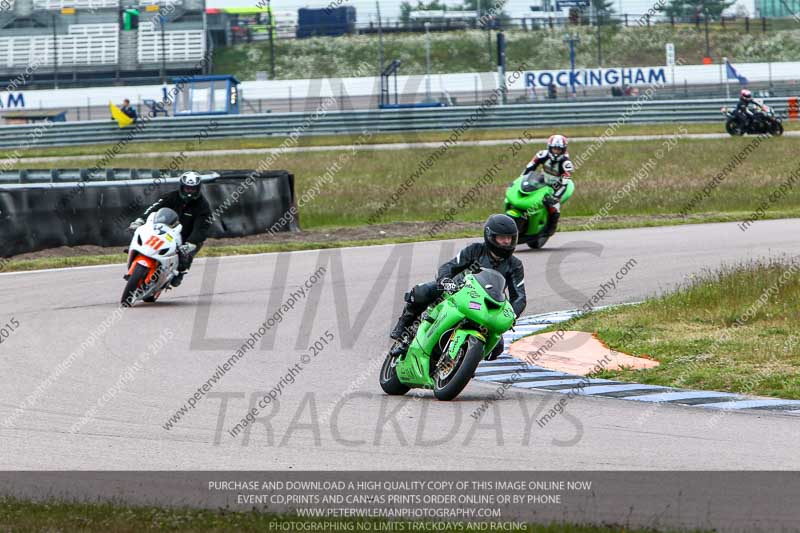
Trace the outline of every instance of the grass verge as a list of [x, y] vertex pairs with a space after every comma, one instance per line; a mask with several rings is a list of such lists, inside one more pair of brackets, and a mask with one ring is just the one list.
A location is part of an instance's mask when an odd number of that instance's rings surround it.
[[[440, 148], [420, 148], [401, 150], [356, 151], [354, 155], [351, 150], [282, 154], [274, 165], [294, 172], [297, 197], [307, 196], [300, 208], [303, 229], [343, 226], [363, 226], [376, 223], [422, 221], [436, 222], [450, 216], [453, 221], [475, 222], [502, 208], [506, 186], [543, 145], [528, 139], [515, 150], [510, 144], [476, 147], [450, 147], [430, 165], [432, 154], [440, 154]], [[613, 217], [635, 217], [672, 218], [680, 214], [710, 216], [752, 212], [795, 172], [800, 172], [796, 156], [800, 139], [789, 137], [762, 140], [754, 137], [698, 140], [681, 137], [676, 125], [675, 145], [666, 151], [663, 140], [608, 142], [598, 148], [590, 142], [570, 142], [572, 160], [581, 161], [574, 174], [576, 192], [563, 208], [564, 217], [590, 217], [603, 212]], [[265, 156], [258, 154], [236, 155], [200, 155], [191, 160], [195, 170], [257, 168]], [[768, 204], [767, 214], [777, 210], [794, 215], [800, 211], [800, 188], [794, 184]], [[120, 156], [113, 164], [119, 167], [142, 167], [143, 161], [134, 155]], [[147, 159], [147, 166], [158, 168], [170, 165], [172, 156]], [[64, 160], [37, 165], [43, 167], [64, 167]]]
[[[707, 222], [745, 221], [759, 209], [758, 219], [800, 217], [800, 167], [795, 156], [800, 139], [789, 137], [760, 140], [756, 138], [686, 139], [689, 126], [663, 125], [649, 131], [674, 135], [669, 149], [663, 139], [604, 143], [601, 147], [591, 142], [572, 142], [569, 147], [574, 161], [580, 161], [574, 176], [577, 191], [563, 207], [561, 231], [581, 229], [609, 229]], [[327, 239], [293, 235], [291, 241], [274, 242], [267, 239], [254, 245], [228, 247], [224, 242], [205, 253], [220, 255], [260, 253], [377, 244], [387, 244], [446, 238], [474, 237], [478, 232], [427, 233], [441, 222], [476, 224], [502, 209], [506, 186], [542, 144], [529, 140], [538, 136], [528, 131], [528, 136], [518, 135], [519, 143], [477, 147], [449, 147], [433, 164], [424, 164], [439, 148], [419, 148], [400, 150], [355, 151], [351, 150], [281, 154], [274, 167], [290, 169], [295, 175], [303, 230], [347, 228], [375, 229], [375, 224], [415, 223], [428, 229], [385, 239], [378, 231], [365, 231], [356, 238], [346, 232]], [[191, 165], [199, 171], [258, 167], [264, 156], [260, 154], [230, 155], [197, 154]], [[104, 251], [97, 257], [26, 261], [13, 261], [5, 266], [6, 271], [121, 262], [123, 257], [107, 258]], [[172, 155], [147, 159], [146, 164], [134, 154], [127, 154], [114, 161], [116, 167], [166, 167], [173, 161]], [[61, 168], [69, 163], [67, 158], [36, 166]], [[156, 201], [155, 195], [143, 199], [144, 205]], [[476, 136], [487, 135], [493, 132], [467, 131]], [[569, 136], [583, 131], [577, 128], [566, 131]], [[506, 138], [515, 132], [496, 130]], [[427, 140], [443, 138], [439, 132]], [[340, 144], [343, 137], [331, 137]]]
[[[474, 222], [473, 227], [429, 235], [417, 232], [402, 236], [344, 239], [337, 238], [337, 230], [347, 230], [347, 228], [331, 228], [314, 231], [311, 237], [304, 240], [290, 240], [289, 234], [283, 242], [267, 242], [248, 244], [226, 245], [224, 239], [217, 241], [224, 244], [210, 244], [204, 247], [198, 257], [212, 257], [233, 256], [363, 246], [399, 244], [446, 239], [480, 239], [480, 222]], [[44, 257], [29, 258], [27, 254], [19, 258], [0, 263], [0, 273], [114, 264], [123, 264], [128, 256], [122, 253], [101, 253], [74, 249], [59, 249], [43, 252]], [[695, 216], [688, 218], [641, 217], [617, 218], [600, 223], [593, 229], [621, 229], [637, 227], [651, 227], [689, 223], [729, 222], [742, 218], [738, 216], [709, 214]], [[560, 227], [561, 232], [580, 231], [588, 218], [572, 217], [564, 220]], [[327, 231], [326, 240], [316, 240]], [[780, 215], [791, 216], [787, 213], [773, 213], [769, 215]], [[792, 215], [800, 216], [800, 210]], [[351, 232], [343, 231], [347, 236]]]
[[[286, 136], [266, 136], [264, 137], [244, 137], [215, 139], [199, 144], [195, 140], [154, 142], [134, 141], [125, 146], [125, 154], [138, 154], [179, 151], [204, 153], [209, 150], [223, 150], [277, 148], [284, 142]], [[31, 148], [19, 151], [22, 155], [19, 165], [25, 165], [25, 158], [40, 157], [61, 157], [99, 155], [114, 147], [115, 143], [99, 143], [87, 145]], [[427, 142], [443, 141], [450, 135], [451, 131], [422, 131], [416, 132], [378, 133], [370, 137], [364, 144]], [[306, 147], [348, 145], [356, 139], [357, 135], [340, 134], [342, 135], [310, 135], [299, 137], [296, 147]], [[513, 139], [523, 134], [521, 129], [473, 129], [464, 133], [460, 140], [469, 141]], [[673, 124], [623, 124], [616, 131], [616, 135], [650, 135], [671, 134], [676, 130]], [[684, 124], [687, 132], [695, 134], [724, 133], [724, 122]], [[569, 134], [573, 137], [592, 137], [599, 136], [607, 129], [606, 125], [571, 127]], [[545, 138], [553, 134], [553, 128], [530, 128], [529, 133], [536, 137]], [[787, 121], [784, 125], [787, 131], [800, 129], [800, 125]]]
[[[74, 503], [58, 502], [36, 503], [6, 498], [0, 500], [0, 530], [11, 532], [69, 531], [134, 533], [149, 531], [221, 532], [225, 531], [248, 532], [293, 531], [341, 531], [378, 530], [376, 526], [383, 524], [386, 531], [411, 530], [406, 528], [388, 529], [389, 524], [410, 524], [375, 520], [324, 519], [324, 521], [258, 512], [235, 512], [220, 510], [200, 510], [185, 508], [164, 508], [126, 505], [113, 503]], [[535, 533], [610, 533], [624, 530], [619, 526], [601, 526], [554, 524], [550, 525], [533, 525], [508, 531]], [[624, 529], [627, 533], [656, 533], [653, 529]], [[434, 528], [425, 529], [418, 527], [414, 531], [438, 531]], [[361, 529], [357, 528], [359, 524], [368, 526]], [[331, 525], [329, 530], [324, 527], [326, 523]]]
[[646, 355], [660, 362], [658, 367], [645, 370], [602, 371], [597, 377], [657, 385], [731, 392], [788, 399], [800, 399], [800, 324], [797, 320], [800, 310], [800, 260], [785, 258], [772, 258], [725, 266], [717, 270], [704, 272], [688, 281], [680, 289], [637, 305], [617, 307], [588, 314], [571, 324], [570, 329], [595, 333], [612, 349], [636, 356]]

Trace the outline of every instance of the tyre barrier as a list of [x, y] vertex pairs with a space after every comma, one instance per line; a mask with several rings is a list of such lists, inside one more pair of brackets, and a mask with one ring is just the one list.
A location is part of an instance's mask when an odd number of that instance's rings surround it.
[[[123, 172], [118, 169], [107, 176], [107, 181], [82, 180], [86, 175], [81, 169], [51, 170], [21, 170], [16, 183], [0, 182], [0, 258], [64, 246], [95, 245], [105, 247], [127, 245], [130, 241], [129, 224], [162, 195], [177, 188], [179, 171], [164, 173], [154, 170], [135, 169]], [[246, 236], [265, 232], [277, 222], [295, 205], [294, 176], [287, 171], [268, 171], [233, 170], [220, 172], [204, 178], [204, 193], [212, 208], [212, 224], [209, 235], [214, 238]], [[294, 216], [290, 224], [277, 225], [282, 231], [299, 230], [298, 218]], [[61, 181], [61, 175], [74, 181]]]

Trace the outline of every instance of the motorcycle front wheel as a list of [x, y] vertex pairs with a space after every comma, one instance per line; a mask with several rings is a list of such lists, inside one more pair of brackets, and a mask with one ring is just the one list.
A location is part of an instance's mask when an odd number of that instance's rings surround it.
[[450, 359], [446, 352], [441, 355], [442, 361], [438, 364], [434, 378], [434, 396], [439, 400], [448, 401], [457, 397], [467, 385], [474, 375], [475, 371], [482, 360], [484, 355], [484, 344], [475, 337], [470, 336], [460, 349], [455, 359]]
[[128, 279], [120, 301], [122, 305], [130, 307], [138, 300], [137, 293], [144, 284], [149, 271], [147, 267], [137, 264], [132, 274]]
[[770, 131], [771, 135], [775, 136], [779, 136], [783, 135], [784, 131], [784, 128], [781, 122], [775, 120], [771, 125]]
[[544, 236], [540, 236], [526, 243], [530, 248], [535, 249], [540, 249], [546, 244], [550, 237]]
[[392, 350], [390, 350], [385, 359], [380, 372], [380, 385], [384, 392], [389, 395], [404, 395], [411, 389], [408, 387], [402, 383], [397, 375], [396, 367], [398, 356], [392, 356]]

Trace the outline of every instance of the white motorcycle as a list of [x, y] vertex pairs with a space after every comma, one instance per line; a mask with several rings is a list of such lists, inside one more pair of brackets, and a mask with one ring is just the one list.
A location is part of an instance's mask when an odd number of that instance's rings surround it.
[[127, 282], [120, 302], [126, 306], [132, 306], [139, 300], [150, 303], [155, 302], [164, 290], [171, 287], [170, 282], [178, 274], [179, 258], [179, 249], [182, 244], [181, 229], [178, 215], [173, 209], [163, 208], [156, 212], [150, 214], [146, 222], [135, 230], [128, 252], [127, 273], [124, 277]]

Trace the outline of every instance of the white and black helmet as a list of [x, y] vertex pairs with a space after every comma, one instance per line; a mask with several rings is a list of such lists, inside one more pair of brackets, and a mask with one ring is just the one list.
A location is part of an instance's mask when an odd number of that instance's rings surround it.
[[[548, 139], [547, 148], [549, 153], [555, 157], [562, 157], [567, 151], [568, 142], [566, 137], [560, 134], [551, 135]], [[553, 149], [560, 149], [561, 153], [557, 155], [553, 153]]]
[[185, 201], [193, 201], [200, 197], [202, 181], [201, 175], [196, 172], [190, 171], [183, 173], [180, 177], [180, 182], [179, 191], [181, 198]]

